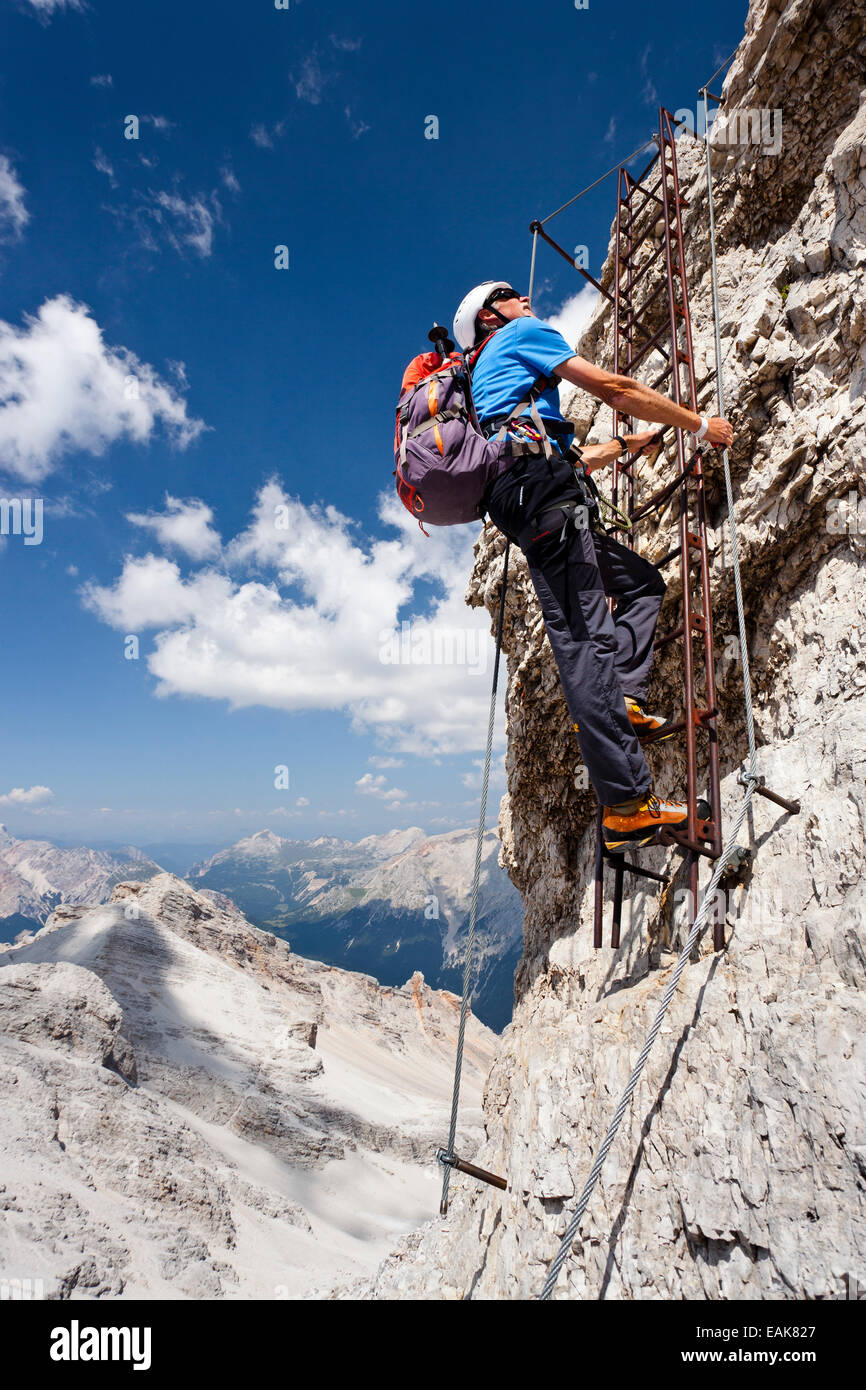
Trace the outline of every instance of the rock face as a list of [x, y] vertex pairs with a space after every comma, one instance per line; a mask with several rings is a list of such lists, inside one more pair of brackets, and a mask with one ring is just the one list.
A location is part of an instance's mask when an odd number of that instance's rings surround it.
[[[285, 943], [252, 927], [228, 901], [164, 873], [146, 883], [120, 883], [110, 904], [95, 908], [61, 906], [33, 940], [0, 952], [0, 1176], [0, 1277], [43, 1282], [45, 1297], [305, 1297], [327, 1292], [335, 1282], [373, 1270], [397, 1230], [406, 1230], [437, 1208], [440, 1178], [434, 1152], [447, 1135], [459, 1001], [415, 976], [402, 989], [294, 956]], [[480, 1086], [492, 1060], [495, 1035], [470, 1017], [465, 1075], [468, 1098], [461, 1143], [473, 1149], [480, 1141]]]
[[[688, 969], [613, 1148], [554, 1296], [561, 1298], [844, 1298], [847, 1277], [866, 1283], [866, 966], [863, 883], [866, 876], [866, 637], [863, 572], [866, 496], [862, 481], [866, 370], [866, 105], [859, 89], [865, 52], [862, 4], [753, 2], [743, 42], [724, 83], [725, 111], [768, 108], [784, 113], [780, 154], [722, 143], [723, 121], [713, 135], [726, 410], [737, 435], [732, 456], [761, 772], [775, 791], [803, 800], [796, 818], [756, 796], [747, 825], [755, 856], [752, 870], [726, 885], [727, 950], [715, 956], [706, 937]], [[645, 1036], [683, 936], [684, 914], [675, 891], [649, 893], [631, 883], [620, 952], [591, 949], [593, 799], [573, 786], [578, 753], [523, 557], [512, 553], [504, 644], [508, 657], [508, 791], [501, 808], [502, 857], [523, 898], [525, 951], [517, 979], [514, 1020], [503, 1036], [483, 1099], [488, 1139], [475, 1161], [510, 1178], [506, 1195], [456, 1177], [451, 1213], [403, 1240], [368, 1291], [373, 1297], [528, 1298], [538, 1292]], [[710, 467], [710, 529], [725, 820], [728, 826], [743, 794], [735, 775], [746, 750], [732, 577], [719, 460]], [[678, 143], [696, 356], [703, 414], [714, 414], [712, 312], [703, 149], [686, 135]], [[468, 600], [497, 612], [504, 540], [489, 526], [481, 536]], [[656, 667], [653, 706], [678, 708], [681, 677], [669, 647]], [[650, 752], [659, 792], [682, 794], [684, 766], [676, 749]], [[611, 363], [611, 319], [599, 311], [577, 349], [605, 366]], [[577, 392], [570, 411], [590, 437], [609, 437], [610, 415]], [[653, 559], [670, 548], [670, 510], [641, 547]], [[644, 855], [649, 868], [678, 867], [658, 848]], [[654, 269], [646, 278], [647, 297], [659, 283]]]

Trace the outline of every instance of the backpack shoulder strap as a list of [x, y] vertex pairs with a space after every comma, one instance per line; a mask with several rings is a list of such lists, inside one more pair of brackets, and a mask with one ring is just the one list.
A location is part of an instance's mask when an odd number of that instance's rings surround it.
[[[549, 437], [536, 403], [538, 398], [549, 386], [558, 383], [558, 378], [544, 374], [537, 379], [526, 396], [509, 414], [509, 419], [505, 421], [495, 436], [495, 441], [500, 442], [506, 437], [509, 420], [520, 414], [529, 409], [533, 422], [541, 437], [545, 456], [549, 461], [552, 456], [552, 448]], [[485, 338], [480, 345], [471, 352], [464, 355], [468, 377], [471, 373], [484, 347], [496, 336], [497, 328]]]
[[529, 408], [531, 418], [542, 439], [542, 444], [545, 457], [548, 461], [552, 458], [552, 447], [549, 436], [537, 406], [537, 399], [546, 387], [547, 377], [542, 377], [536, 382], [527, 396], [510, 412], [509, 417], [501, 426], [495, 437], [497, 442], [504, 440], [511, 420]]

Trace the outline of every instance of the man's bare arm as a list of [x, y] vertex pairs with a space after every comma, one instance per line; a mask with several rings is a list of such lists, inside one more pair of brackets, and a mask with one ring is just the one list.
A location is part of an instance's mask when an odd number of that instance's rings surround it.
[[[676, 404], [650, 387], [629, 377], [608, 372], [578, 356], [574, 356], [556, 367], [556, 374], [563, 379], [585, 390], [624, 415], [647, 421], [670, 425], [695, 432], [701, 426], [701, 417], [694, 412]], [[734, 432], [728, 422], [718, 417], [711, 418], [705, 439], [712, 445], [731, 445]]]
[[614, 440], [587, 446], [582, 446], [580, 451], [582, 463], [589, 473], [613, 462], [617, 458], [622, 456], [622, 451], [618, 442]]
[[[624, 457], [620, 443], [616, 439], [602, 443], [580, 446], [581, 462], [588, 472], [592, 472], [611, 463], [616, 459]], [[628, 447], [628, 452], [632, 454], [646, 454], [654, 451], [653, 448], [661, 432], [651, 430], [635, 434], [625, 434], [621, 436]]]

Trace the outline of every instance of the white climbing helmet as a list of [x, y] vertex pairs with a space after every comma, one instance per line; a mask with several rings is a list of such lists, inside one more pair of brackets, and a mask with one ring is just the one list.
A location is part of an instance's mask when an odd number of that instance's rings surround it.
[[490, 280], [475, 286], [462, 300], [456, 312], [453, 324], [453, 336], [462, 350], [467, 351], [474, 346], [476, 335], [475, 321], [486, 300], [493, 290], [499, 288], [511, 288], [511, 282]]

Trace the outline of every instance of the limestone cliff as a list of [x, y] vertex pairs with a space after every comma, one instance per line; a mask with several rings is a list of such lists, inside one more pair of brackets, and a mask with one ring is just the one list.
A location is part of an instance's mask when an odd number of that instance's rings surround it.
[[[866, 868], [866, 626], [863, 575], [866, 498], [862, 482], [866, 370], [866, 123], [863, 2], [753, 0], [741, 46], [724, 82], [724, 112], [764, 108], [783, 112], [781, 152], [724, 144], [725, 117], [713, 127], [722, 347], [728, 414], [737, 433], [732, 458], [761, 772], [778, 792], [803, 801], [797, 818], [756, 797], [748, 824], [755, 862], [727, 886], [727, 950], [715, 956], [706, 937], [686, 973], [557, 1286], [558, 1298], [844, 1298], [847, 1275], [866, 1285], [866, 1023], [863, 885]], [[537, 1294], [654, 1013], [683, 934], [676, 892], [645, 891], [631, 883], [620, 952], [591, 949], [593, 798], [574, 785], [578, 752], [523, 557], [512, 550], [504, 641], [508, 662], [508, 788], [500, 814], [503, 859], [524, 901], [524, 955], [517, 974], [513, 1022], [504, 1033], [485, 1093], [486, 1144], [472, 1157], [510, 1180], [505, 1194], [455, 1177], [450, 1214], [409, 1237], [382, 1267], [371, 1296], [517, 1299]], [[709, 464], [710, 528], [725, 819], [728, 824], [743, 794], [736, 775], [746, 750], [731, 567], [720, 459]], [[701, 407], [716, 413], [704, 146], [685, 134], [678, 147]], [[468, 601], [497, 612], [504, 539], [489, 525], [479, 541]], [[678, 709], [680, 675], [671, 647], [657, 663], [652, 704]], [[682, 795], [685, 768], [676, 748], [650, 753], [659, 791]], [[599, 310], [577, 349], [610, 366], [612, 317]], [[610, 437], [610, 414], [578, 392], [570, 411], [588, 437]], [[670, 547], [671, 510], [641, 546], [652, 559]], [[677, 869], [680, 858], [659, 849], [644, 854], [648, 867]]]

